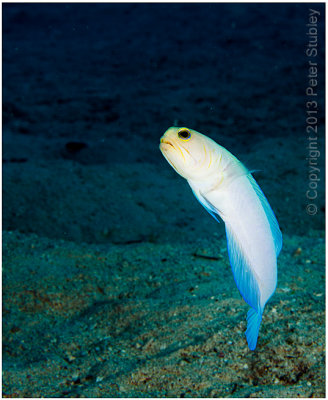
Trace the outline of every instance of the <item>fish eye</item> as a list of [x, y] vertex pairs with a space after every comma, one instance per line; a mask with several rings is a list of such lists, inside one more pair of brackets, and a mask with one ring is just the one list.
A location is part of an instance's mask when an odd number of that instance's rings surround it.
[[178, 130], [178, 135], [180, 139], [185, 140], [189, 140], [191, 136], [191, 132], [187, 129], [185, 128]]

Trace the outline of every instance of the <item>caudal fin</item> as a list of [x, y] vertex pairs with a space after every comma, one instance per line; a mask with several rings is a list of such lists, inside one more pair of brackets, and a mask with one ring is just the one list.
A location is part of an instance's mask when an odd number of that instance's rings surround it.
[[250, 350], [255, 350], [257, 342], [259, 331], [260, 326], [262, 318], [262, 314], [260, 311], [256, 311], [252, 308], [248, 311], [247, 316], [247, 329], [245, 334]]

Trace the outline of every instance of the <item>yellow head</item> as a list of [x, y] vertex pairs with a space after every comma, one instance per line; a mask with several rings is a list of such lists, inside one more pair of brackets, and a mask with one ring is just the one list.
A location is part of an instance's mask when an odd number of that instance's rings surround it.
[[170, 127], [160, 139], [160, 149], [163, 155], [176, 172], [186, 179], [191, 180], [198, 180], [205, 179], [215, 171], [218, 172], [218, 166], [221, 157], [219, 145], [211, 139], [204, 135], [194, 130], [183, 127]]

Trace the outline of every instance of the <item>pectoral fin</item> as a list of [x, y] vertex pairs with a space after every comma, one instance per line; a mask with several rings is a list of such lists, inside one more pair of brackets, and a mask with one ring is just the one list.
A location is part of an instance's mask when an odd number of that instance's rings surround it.
[[220, 218], [219, 220], [220, 215], [220, 211], [215, 208], [200, 192], [201, 191], [195, 191], [192, 187], [193, 194], [194, 194], [196, 198], [200, 203], [206, 210], [216, 221], [220, 223]]

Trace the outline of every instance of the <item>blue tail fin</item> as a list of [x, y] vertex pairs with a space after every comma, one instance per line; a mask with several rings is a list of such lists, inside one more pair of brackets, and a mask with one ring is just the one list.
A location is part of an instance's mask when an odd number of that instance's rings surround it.
[[247, 329], [245, 334], [250, 350], [255, 350], [257, 342], [259, 331], [260, 326], [262, 318], [262, 313], [251, 308], [248, 312], [247, 317]]

